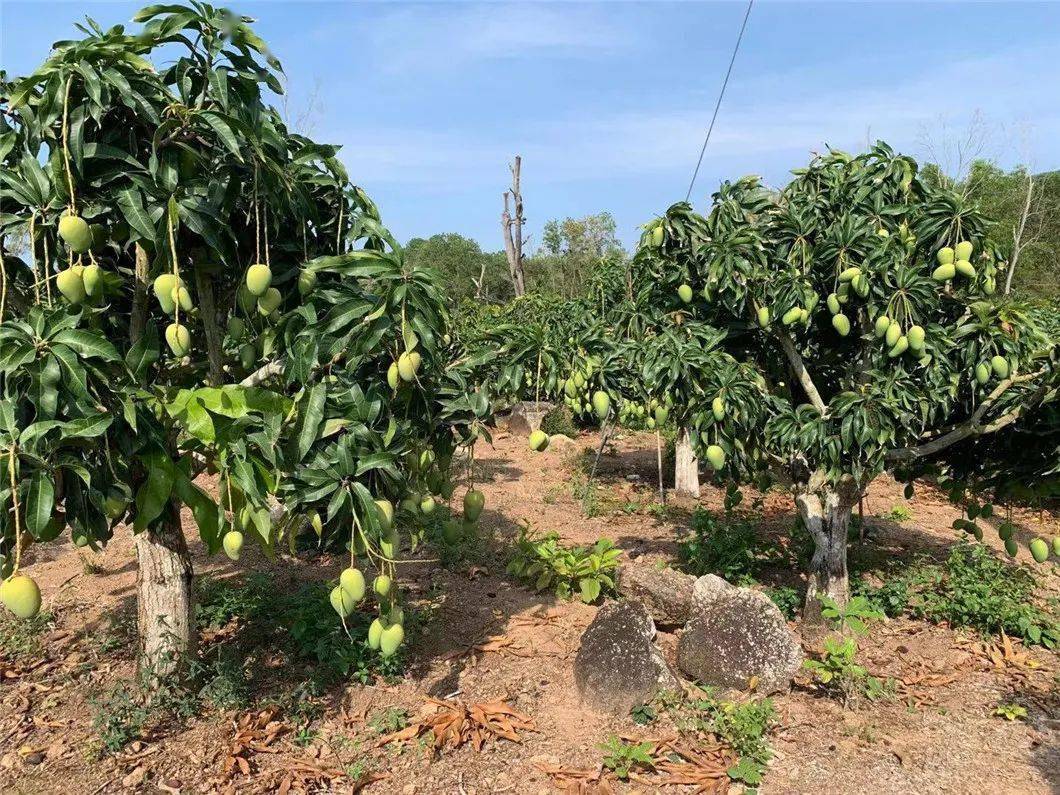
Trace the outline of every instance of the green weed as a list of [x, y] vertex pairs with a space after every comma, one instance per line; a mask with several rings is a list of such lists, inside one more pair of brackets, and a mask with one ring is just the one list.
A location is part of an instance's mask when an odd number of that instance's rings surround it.
[[550, 533], [540, 537], [533, 537], [524, 529], [517, 540], [514, 553], [507, 567], [508, 573], [530, 584], [539, 591], [553, 590], [558, 597], [566, 599], [576, 594], [582, 602], [591, 603], [615, 588], [614, 575], [621, 553], [608, 539], [600, 539], [591, 547], [567, 547], [560, 544], [558, 534]]
[[627, 780], [631, 772], [640, 769], [653, 769], [654, 765], [650, 753], [652, 746], [651, 742], [633, 743], [626, 743], [615, 735], [611, 735], [605, 743], [598, 747], [605, 752], [602, 761], [604, 766], [613, 772], [620, 780]]

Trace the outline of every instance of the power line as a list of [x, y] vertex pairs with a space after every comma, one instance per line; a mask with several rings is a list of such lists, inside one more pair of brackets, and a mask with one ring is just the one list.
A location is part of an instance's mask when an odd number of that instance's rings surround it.
[[686, 203], [689, 199], [697, 176], [720, 108], [733, 67], [747, 24], [754, 0], [749, 0], [748, 4], [721, 89], [712, 116], [686, 196]]

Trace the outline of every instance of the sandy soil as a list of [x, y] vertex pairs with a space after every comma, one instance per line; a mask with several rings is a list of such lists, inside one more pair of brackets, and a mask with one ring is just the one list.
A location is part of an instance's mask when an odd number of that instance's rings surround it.
[[[661, 778], [648, 775], [625, 785], [601, 771], [600, 743], [613, 733], [633, 738], [658, 738], [665, 728], [592, 713], [580, 706], [570, 670], [581, 634], [598, 608], [535, 593], [504, 574], [511, 543], [522, 527], [559, 533], [566, 543], [588, 544], [609, 537], [628, 555], [673, 562], [695, 502], [672, 499], [665, 514], [649, 510], [655, 498], [655, 439], [647, 434], [621, 437], [601, 458], [596, 498], [599, 514], [589, 518], [571, 491], [572, 470], [581, 451], [595, 449], [595, 434], [535, 455], [525, 449], [525, 440], [502, 433], [480, 455], [476, 470], [488, 503], [481, 522], [486, 540], [477, 553], [451, 566], [425, 565], [409, 569], [402, 584], [427, 620], [412, 642], [405, 676], [396, 681], [334, 688], [309, 733], [298, 737], [283, 712], [222, 712], [208, 707], [182, 721], [168, 721], [114, 755], [98, 755], [93, 699], [135, 674], [128, 616], [135, 616], [135, 561], [130, 538], [123, 532], [99, 555], [63, 544], [29, 550], [27, 564], [40, 583], [53, 621], [44, 631], [40, 650], [29, 658], [0, 660], [0, 792], [272, 792], [286, 785], [294, 791], [409, 793], [525, 793], [662, 790]], [[1060, 704], [1057, 654], [1017, 646], [1007, 659], [992, 658], [979, 637], [927, 623], [900, 619], [876, 623], [862, 643], [862, 659], [873, 674], [897, 679], [898, 698], [849, 708], [819, 693], [801, 675], [790, 693], [775, 698], [780, 721], [770, 738], [775, 752], [762, 792], [1060, 792]], [[480, 751], [468, 744], [433, 755], [425, 741], [384, 743], [372, 723], [390, 706], [419, 714], [430, 697], [469, 704], [503, 701], [534, 724], [518, 731], [520, 742], [487, 739]], [[860, 554], [903, 560], [921, 552], [941, 556], [954, 539], [952, 506], [926, 486], [907, 504], [898, 485], [881, 479], [870, 490], [865, 509], [870, 537]], [[205, 556], [192, 527], [186, 527], [198, 573], [239, 578], [251, 571], [268, 571], [278, 589], [294, 589], [304, 580], [334, 578], [343, 565], [340, 558], [315, 555], [270, 562], [251, 551], [239, 564]], [[761, 531], [785, 538], [793, 522], [790, 497], [771, 493], [763, 498]], [[1060, 516], [1023, 513], [1015, 515], [1024, 539], [1060, 532]], [[1009, 722], [991, 714], [999, 702], [1026, 704], [1027, 720]], [[723, 492], [708, 486], [698, 504], [720, 510]], [[906, 504], [913, 518], [901, 523], [875, 517]], [[798, 572], [776, 572], [776, 583], [799, 584]], [[672, 656], [677, 638], [660, 632], [659, 645]], [[548, 774], [557, 770], [582, 771], [581, 779]], [[1056, 573], [1046, 575], [1055, 593]], [[986, 542], [1000, 549], [995, 533]]]

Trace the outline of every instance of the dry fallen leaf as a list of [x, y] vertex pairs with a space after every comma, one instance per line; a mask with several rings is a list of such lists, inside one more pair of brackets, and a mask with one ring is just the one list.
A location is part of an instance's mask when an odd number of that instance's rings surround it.
[[420, 718], [403, 729], [384, 736], [377, 743], [377, 747], [393, 743], [407, 744], [430, 731], [434, 735], [433, 751], [437, 752], [446, 747], [457, 748], [469, 741], [479, 752], [488, 740], [506, 739], [518, 743], [522, 741], [519, 732], [537, 730], [531, 718], [501, 701], [484, 702], [470, 706], [458, 700], [446, 701], [430, 697]]

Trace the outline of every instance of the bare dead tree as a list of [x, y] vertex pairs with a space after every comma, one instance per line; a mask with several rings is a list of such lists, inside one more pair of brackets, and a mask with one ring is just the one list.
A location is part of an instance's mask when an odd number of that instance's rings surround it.
[[1036, 181], [1033, 173], [1029, 168], [1025, 170], [1026, 178], [1026, 188], [1023, 204], [1018, 218], [1013, 227], [1012, 250], [1005, 282], [1004, 295], [1010, 294], [1014, 274], [1021, 254], [1040, 241], [1045, 231], [1048, 212], [1044, 204], [1044, 192], [1040, 183]]
[[[525, 294], [525, 285], [523, 265], [523, 248], [522, 227], [525, 220], [523, 213], [523, 204], [520, 186], [521, 158], [518, 154], [510, 168], [512, 175], [512, 184], [510, 189], [503, 194], [504, 208], [501, 219], [505, 250], [515, 294], [517, 298]], [[510, 201], [514, 206], [514, 216], [512, 215]]]
[[976, 186], [968, 179], [972, 163], [977, 160], [988, 156], [989, 145], [995, 134], [985, 120], [981, 112], [976, 110], [963, 132], [955, 132], [943, 116], [930, 126], [922, 126], [918, 138], [918, 144], [930, 161], [939, 167], [940, 177], [948, 188], [959, 188], [966, 197], [973, 192]]

